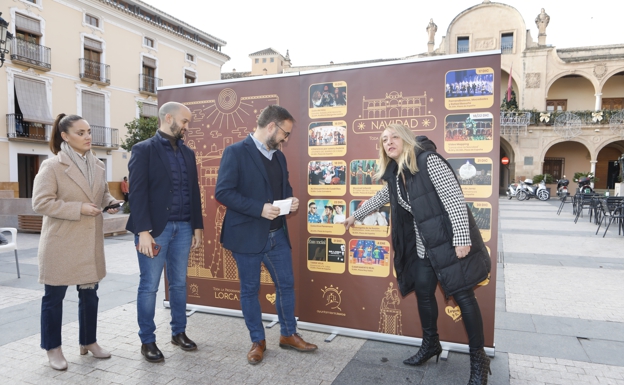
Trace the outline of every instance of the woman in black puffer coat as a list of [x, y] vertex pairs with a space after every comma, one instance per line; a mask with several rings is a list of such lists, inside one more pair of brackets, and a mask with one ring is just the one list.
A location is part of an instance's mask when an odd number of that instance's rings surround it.
[[471, 212], [466, 206], [461, 188], [448, 162], [435, 152], [435, 145], [425, 137], [419, 137], [417, 142], [410, 130], [399, 124], [391, 124], [380, 136], [380, 170], [376, 177], [385, 181], [385, 187], [343, 222], [347, 229], [357, 221], [388, 203], [391, 205], [392, 239], [394, 251], [394, 262], [399, 288], [403, 296], [415, 290], [423, 333], [423, 342], [417, 354], [403, 361], [409, 365], [421, 365], [435, 355], [437, 361], [442, 351], [437, 330], [438, 309], [435, 294], [436, 286], [440, 283], [446, 297], [453, 296], [459, 306], [469, 339], [471, 367], [469, 385], [486, 384], [490, 361], [484, 350], [484, 338], [482, 316], [472, 288], [488, 278], [491, 266], [490, 257]]

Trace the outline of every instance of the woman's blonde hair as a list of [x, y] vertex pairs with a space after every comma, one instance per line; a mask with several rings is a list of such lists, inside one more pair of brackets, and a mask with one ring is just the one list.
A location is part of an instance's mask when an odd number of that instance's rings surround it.
[[[393, 131], [400, 137], [403, 142], [403, 146], [402, 153], [396, 161], [398, 166], [398, 176], [402, 173], [405, 168], [407, 168], [413, 176], [418, 170], [416, 155], [416, 149], [420, 149], [422, 148], [415, 139], [414, 133], [402, 124], [389, 124], [386, 129]], [[386, 170], [388, 165], [392, 159], [385, 152], [383, 144], [383, 135], [380, 135], [379, 142], [379, 169], [375, 176], [375, 180], [380, 180]]]

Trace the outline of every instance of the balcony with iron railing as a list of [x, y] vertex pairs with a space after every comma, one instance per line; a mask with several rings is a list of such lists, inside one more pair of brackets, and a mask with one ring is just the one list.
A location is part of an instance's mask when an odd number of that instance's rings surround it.
[[457, 53], [459, 54], [464, 53], [468, 53], [469, 51], [469, 47], [467, 46], [458, 46], [457, 49]]
[[139, 76], [139, 91], [142, 93], [155, 96], [157, 95], [157, 88], [162, 86], [162, 79], [147, 75], [141, 74]]
[[501, 47], [502, 54], [509, 54], [513, 53], [513, 43], [505, 43], [507, 44], [502, 44]]
[[7, 124], [7, 136], [9, 140], [24, 141], [32, 141], [45, 142], [49, 141], [52, 126], [44, 124], [24, 121], [22, 114], [6, 114]]
[[91, 131], [92, 142], [92, 146], [105, 148], [110, 149], [119, 149], [119, 138], [118, 129], [106, 127], [90, 125]]
[[103, 85], [110, 85], [110, 65], [86, 59], [79, 59], [80, 71], [80, 79], [84, 81], [96, 83]]
[[608, 128], [607, 132], [624, 137], [624, 109], [615, 109], [613, 110], [604, 110], [594, 111], [588, 110], [566, 111], [542, 111], [532, 110], [500, 111], [500, 129], [501, 135], [517, 134], [526, 134], [532, 130], [546, 130], [553, 129], [560, 135], [569, 138], [579, 135], [585, 130], [589, 129], [594, 134], [601, 131], [601, 128]]
[[35, 68], [44, 71], [51, 71], [51, 49], [47, 47], [40, 45], [18, 38], [13, 38], [11, 44], [11, 54], [10, 56], [13, 63], [20, 64], [29, 67]]

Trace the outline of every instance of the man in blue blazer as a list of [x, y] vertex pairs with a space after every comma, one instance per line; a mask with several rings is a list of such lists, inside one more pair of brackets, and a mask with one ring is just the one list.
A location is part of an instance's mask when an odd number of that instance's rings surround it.
[[241, 294], [240, 301], [243, 314], [253, 344], [246, 358], [252, 366], [262, 361], [266, 345], [262, 314], [259, 298], [261, 262], [266, 266], [276, 287], [276, 309], [280, 325], [280, 347], [309, 352], [316, 350], [317, 346], [304, 341], [296, 331], [294, 283], [291, 248], [285, 216], [281, 216], [279, 207], [272, 205], [274, 201], [291, 199], [290, 213], [296, 211], [300, 201], [295, 198], [288, 177], [286, 158], [279, 149], [282, 143], [287, 141], [293, 129], [294, 119], [286, 109], [275, 104], [265, 108], [259, 116], [255, 132], [242, 141], [234, 144], [225, 149], [221, 160], [215, 194], [215, 198], [227, 207], [222, 229], [221, 242], [225, 248], [231, 250], [238, 267]]
[[[159, 362], [165, 359], [155, 342], [155, 328], [154, 317], [157, 293], [165, 262], [167, 269], [171, 313], [172, 343], [187, 351], [197, 349], [196, 344], [186, 336], [186, 281], [188, 260], [190, 248], [197, 248], [201, 245], [203, 234], [203, 223], [201, 209], [201, 199], [194, 152], [185, 145], [182, 139], [192, 116], [190, 110], [182, 104], [170, 102], [163, 105], [159, 111], [160, 127], [154, 136], [133, 146], [129, 167], [131, 211], [126, 228], [135, 234], [140, 271], [140, 280], [137, 299], [137, 317], [140, 330], [139, 335], [142, 343], [141, 352], [148, 362]], [[160, 246], [159, 252], [155, 256], [154, 243]]]

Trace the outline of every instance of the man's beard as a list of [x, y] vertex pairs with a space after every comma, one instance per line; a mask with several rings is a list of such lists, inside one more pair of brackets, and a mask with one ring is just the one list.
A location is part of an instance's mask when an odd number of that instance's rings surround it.
[[271, 137], [267, 139], [266, 145], [269, 151], [270, 150], [277, 150], [280, 148], [281, 142], [279, 142], [276, 140], [277, 134], [277, 130]]
[[182, 140], [184, 135], [183, 135], [182, 131], [175, 121], [173, 121], [170, 127], [170, 130], [172, 134], [176, 140]]

